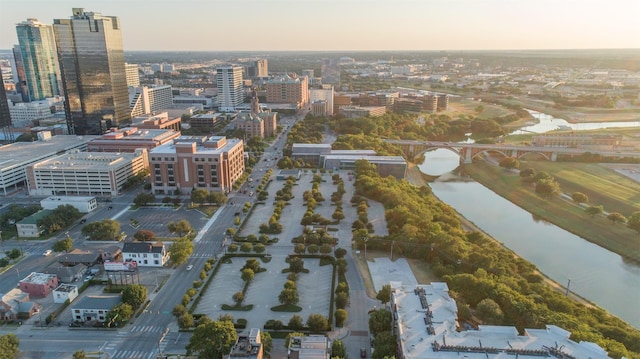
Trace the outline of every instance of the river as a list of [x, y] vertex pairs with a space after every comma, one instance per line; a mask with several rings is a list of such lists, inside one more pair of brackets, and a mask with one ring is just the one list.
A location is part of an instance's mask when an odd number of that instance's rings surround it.
[[[640, 264], [626, 261], [619, 255], [587, 241], [552, 224], [535, 219], [531, 214], [503, 198], [476, 182], [467, 182], [437, 181], [430, 184], [434, 194], [498, 241], [535, 265], [550, 278], [565, 286], [569, 283], [570, 290], [603, 308], [634, 326], [640, 329]], [[448, 150], [441, 149], [425, 153], [424, 163], [419, 166], [422, 172], [434, 176], [439, 176], [453, 171], [459, 165], [459, 156]], [[548, 115], [532, 113], [537, 117], [546, 119], [550, 122], [564, 120], [554, 119]], [[611, 123], [601, 123], [599, 128], [611, 127]], [[598, 128], [596, 124], [589, 124], [590, 128]], [[554, 130], [557, 126], [546, 130]]]

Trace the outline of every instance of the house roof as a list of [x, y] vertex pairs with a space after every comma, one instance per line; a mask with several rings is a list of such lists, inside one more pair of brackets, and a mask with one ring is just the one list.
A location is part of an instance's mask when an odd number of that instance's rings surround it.
[[141, 242], [125, 242], [122, 251], [124, 253], [162, 253], [164, 246], [164, 244], [160, 242], [155, 243]]
[[73, 266], [65, 266], [58, 262], [54, 262], [45, 269], [45, 273], [56, 274], [58, 278], [63, 277], [73, 276], [82, 273], [86, 270], [87, 266], [83, 264], [77, 264]]
[[84, 296], [74, 305], [73, 309], [97, 309], [110, 310], [117, 305], [121, 303], [121, 298], [118, 294], [118, 296]]

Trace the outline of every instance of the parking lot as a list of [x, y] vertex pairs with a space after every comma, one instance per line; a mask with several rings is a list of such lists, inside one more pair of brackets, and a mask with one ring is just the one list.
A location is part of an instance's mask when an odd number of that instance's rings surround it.
[[285, 312], [274, 312], [269, 309], [279, 304], [278, 296], [287, 278], [287, 273], [282, 273], [282, 269], [289, 267], [285, 261], [286, 255], [274, 256], [270, 263], [261, 263], [261, 267], [266, 268], [267, 272], [257, 273], [247, 291], [243, 305], [253, 304], [253, 309], [249, 311], [229, 311], [220, 309], [223, 304], [234, 305], [232, 298], [233, 294], [242, 290], [244, 283], [241, 278], [241, 269], [247, 258], [233, 258], [231, 263], [223, 264], [204, 295], [205, 299], [201, 301], [196, 309], [196, 313], [205, 314], [214, 320], [224, 314], [231, 314], [235, 319], [242, 318], [247, 319], [247, 328], [262, 328], [268, 319], [281, 320], [285, 325], [294, 314], [302, 316], [304, 320], [312, 313], [318, 313], [328, 316], [331, 291], [331, 285], [332, 265], [319, 266], [319, 259], [304, 259], [305, 268], [309, 269], [309, 273], [300, 273], [296, 282], [300, 300], [298, 304], [303, 310], [297, 313]]

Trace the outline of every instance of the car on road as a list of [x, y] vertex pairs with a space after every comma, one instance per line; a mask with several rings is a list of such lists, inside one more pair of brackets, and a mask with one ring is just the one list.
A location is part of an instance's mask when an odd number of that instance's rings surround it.
[[49, 256], [52, 252], [52, 250], [50, 249], [48, 250], [47, 250], [42, 254], [45, 256]]
[[86, 223], [87, 219], [85, 218], [84, 218], [80, 220], [80, 224], [82, 224]]
[[193, 267], [193, 265], [188, 265], [186, 268], [187, 271], [190, 271]]
[[366, 348], [360, 348], [360, 357], [362, 358], [366, 358], [367, 354]]

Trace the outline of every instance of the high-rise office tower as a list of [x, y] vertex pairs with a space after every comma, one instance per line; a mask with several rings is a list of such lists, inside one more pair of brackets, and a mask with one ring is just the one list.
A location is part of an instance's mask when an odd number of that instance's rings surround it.
[[136, 64], [131, 64], [125, 63], [125, 69], [126, 73], [127, 85], [129, 87], [140, 87], [140, 79], [138, 65]]
[[242, 67], [238, 66], [221, 66], [216, 69], [217, 79], [218, 96], [219, 110], [223, 112], [231, 112], [235, 111], [236, 107], [243, 102], [243, 98]]
[[21, 90], [23, 95], [23, 99], [28, 98], [29, 101], [36, 101], [56, 96], [60, 94], [59, 87], [59, 75], [57, 62], [56, 49], [53, 36], [52, 26], [38, 22], [37, 19], [30, 18], [23, 22], [17, 24], [16, 29], [19, 45], [20, 59], [16, 59], [16, 66], [22, 65], [25, 78], [20, 80], [24, 81], [21, 85]]
[[81, 8], [73, 8], [73, 16], [69, 19], [54, 19], [54, 31], [60, 65], [61, 76], [65, 90], [67, 123], [70, 134], [100, 134], [113, 127], [130, 121], [130, 110], [120, 23], [116, 16], [105, 16], [95, 12], [86, 12]]
[[4, 86], [4, 81], [1, 75], [0, 78], [0, 128], [2, 128], [3, 136], [2, 140], [10, 142], [13, 142], [14, 139], [12, 129], [12, 123], [10, 114], [9, 105], [7, 99], [6, 92]]

